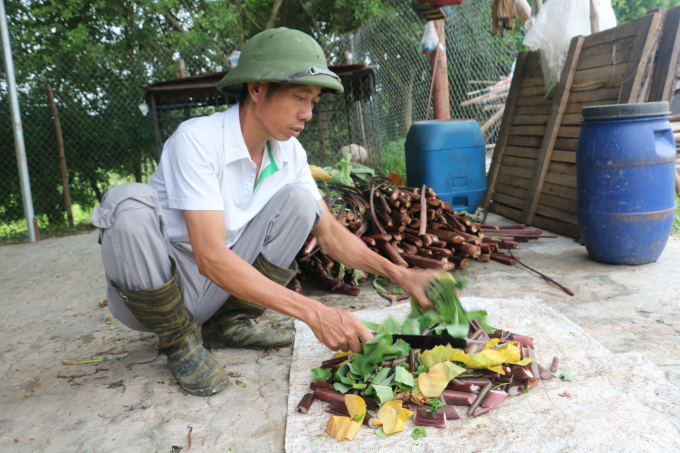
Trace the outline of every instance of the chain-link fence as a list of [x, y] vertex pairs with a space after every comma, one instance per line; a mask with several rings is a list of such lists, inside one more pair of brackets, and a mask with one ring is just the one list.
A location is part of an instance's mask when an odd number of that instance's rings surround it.
[[[183, 58], [188, 76], [226, 69], [227, 56], [238, 46], [230, 42], [215, 42], [207, 46], [178, 47], [172, 39], [154, 41], [154, 47], [144, 46], [142, 37], [127, 36], [124, 27], [114, 30], [90, 53], [71, 54], [65, 51], [49, 56], [41, 55], [32, 43], [23, 41], [26, 31], [19, 32], [19, 19], [9, 17], [34, 207], [40, 229], [63, 225], [66, 219], [55, 130], [45, 84], [50, 83], [56, 99], [63, 135], [70, 191], [76, 220], [86, 221], [92, 208], [110, 186], [127, 181], [147, 182], [157, 164], [157, 142], [152, 114], [144, 116], [140, 110], [145, 85], [177, 77], [177, 59]], [[403, 170], [403, 142], [410, 125], [425, 118], [430, 87], [430, 58], [419, 51], [424, 22], [411, 9], [410, 0], [392, 0], [389, 6], [364, 23], [353, 35], [334, 36], [326, 48], [330, 64], [344, 64], [347, 51], [355, 63], [365, 62], [369, 68], [344, 75], [347, 92], [341, 97], [325, 96], [300, 139], [308, 151], [310, 163], [325, 165], [335, 162], [342, 147], [355, 144], [364, 147], [371, 165]], [[469, 93], [485, 87], [476, 81], [498, 81], [509, 74], [516, 53], [513, 36], [491, 37], [491, 0], [469, 0], [454, 8], [446, 23], [446, 41], [452, 118], [474, 118], [483, 124], [497, 111], [502, 99], [470, 107], [459, 107]], [[4, 72], [0, 72], [0, 239], [25, 234], [24, 217]], [[226, 106], [197, 106], [189, 115], [209, 114]], [[488, 142], [493, 144], [498, 122], [487, 131]], [[179, 120], [188, 113], [179, 109]]]

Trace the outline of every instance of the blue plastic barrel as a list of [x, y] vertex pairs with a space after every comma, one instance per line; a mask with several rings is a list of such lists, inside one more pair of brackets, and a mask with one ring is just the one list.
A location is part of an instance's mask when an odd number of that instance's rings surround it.
[[579, 137], [576, 155], [577, 171], [577, 198], [578, 220], [582, 238], [589, 254], [594, 260], [607, 263], [632, 265], [652, 262], [657, 260], [665, 247], [671, 231], [674, 211], [674, 178], [676, 154], [675, 142], [668, 118], [668, 102], [591, 107], [583, 109], [583, 124]]
[[442, 200], [451, 204], [453, 209], [460, 211], [475, 212], [487, 189], [485, 167], [485, 139], [477, 122], [470, 120], [433, 120], [413, 123], [408, 133], [405, 144], [405, 151], [407, 182], [410, 187], [420, 187], [424, 184], [433, 189]]

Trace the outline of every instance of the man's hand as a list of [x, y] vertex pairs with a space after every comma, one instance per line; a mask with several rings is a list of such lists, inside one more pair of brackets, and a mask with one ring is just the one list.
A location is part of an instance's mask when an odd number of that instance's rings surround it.
[[419, 305], [428, 309], [433, 308], [433, 304], [426, 294], [425, 291], [427, 287], [434, 277], [439, 272], [434, 270], [412, 269], [405, 269], [399, 273], [396, 282], [406, 293], [416, 299]]
[[316, 311], [314, 319], [306, 321], [314, 333], [317, 339], [333, 351], [341, 350], [346, 353], [350, 348], [353, 352], [358, 353], [362, 351], [362, 343], [366, 343], [373, 338], [373, 334], [371, 330], [364, 326], [358, 318], [348, 311], [330, 307], [323, 306], [324, 308]]

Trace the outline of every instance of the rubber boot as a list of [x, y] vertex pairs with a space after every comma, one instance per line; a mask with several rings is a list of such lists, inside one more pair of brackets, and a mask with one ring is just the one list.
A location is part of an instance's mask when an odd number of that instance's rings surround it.
[[182, 387], [189, 393], [196, 396], [208, 396], [218, 392], [230, 384], [229, 380], [224, 369], [208, 352], [200, 343], [194, 331], [196, 327], [195, 319], [185, 307], [183, 297], [183, 286], [174, 259], [170, 256], [172, 277], [169, 282], [159, 287], [147, 290], [122, 290], [111, 281], [111, 286], [120, 296], [129, 310], [142, 325], [158, 335], [159, 345], [162, 353], [166, 355], [168, 365]]
[[[266, 309], [258, 305], [231, 296], [226, 302], [202, 327], [203, 346], [208, 349], [234, 348], [267, 349], [284, 347], [291, 345], [295, 334], [290, 330], [286, 329], [271, 330], [260, 328], [251, 321], [263, 315]], [[272, 264], [261, 253], [253, 264], [258, 271], [271, 280], [280, 284], [285, 287], [299, 271], [295, 260], [288, 270]]]

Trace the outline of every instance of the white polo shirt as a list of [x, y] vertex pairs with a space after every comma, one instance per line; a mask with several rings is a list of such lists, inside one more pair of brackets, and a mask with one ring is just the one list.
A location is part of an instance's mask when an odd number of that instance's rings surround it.
[[226, 111], [183, 122], [165, 144], [160, 163], [149, 183], [157, 191], [161, 207], [168, 224], [168, 233], [171, 243], [192, 251], [184, 216], [184, 210], [198, 211], [207, 210], [224, 211], [226, 247], [231, 247], [240, 237], [246, 226], [260, 211], [278, 190], [289, 184], [298, 184], [311, 192], [317, 200], [322, 199], [308, 166], [306, 153], [296, 138], [281, 142], [270, 138], [271, 152], [265, 147], [260, 175], [256, 175], [257, 167], [250, 157], [241, 132], [238, 103]]

